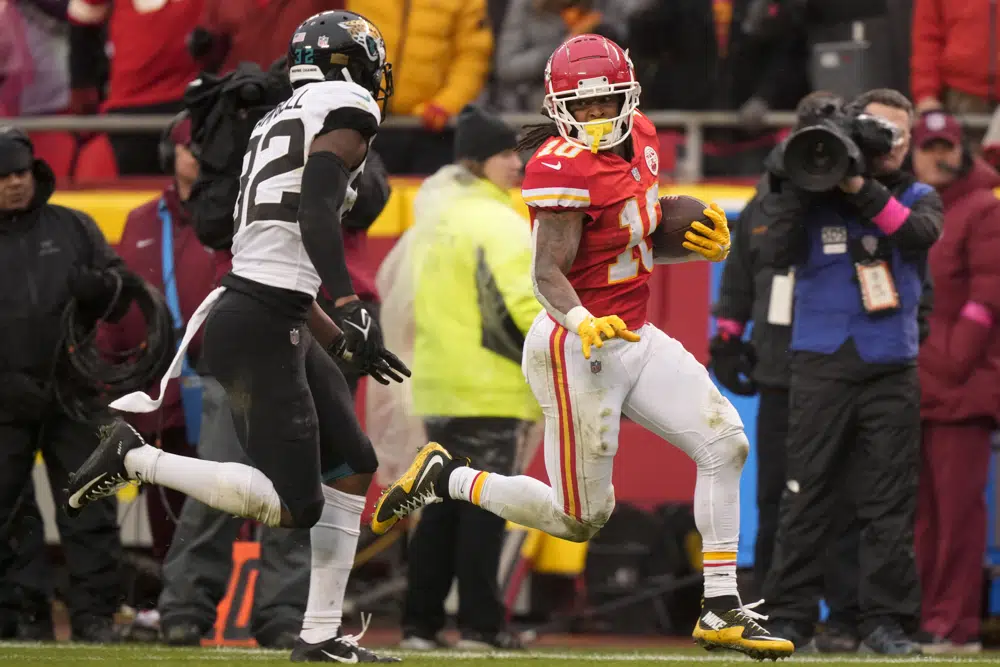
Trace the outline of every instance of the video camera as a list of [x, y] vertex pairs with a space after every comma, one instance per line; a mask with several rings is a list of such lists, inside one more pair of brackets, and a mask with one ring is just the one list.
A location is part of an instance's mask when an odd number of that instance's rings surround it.
[[866, 173], [873, 159], [889, 153], [900, 139], [901, 130], [890, 122], [860, 110], [831, 103], [821, 109], [787, 138], [783, 153], [783, 169], [792, 183], [803, 190], [811, 192], [824, 192], [832, 190], [845, 178]]

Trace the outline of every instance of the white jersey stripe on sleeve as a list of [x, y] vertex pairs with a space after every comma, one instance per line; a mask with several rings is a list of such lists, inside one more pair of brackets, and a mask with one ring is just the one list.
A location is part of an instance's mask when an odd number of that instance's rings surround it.
[[548, 187], [546, 188], [535, 188], [522, 190], [522, 195], [525, 199], [536, 196], [543, 195], [570, 195], [582, 197], [589, 199], [589, 190], [577, 188], [557, 187]]
[[589, 199], [569, 198], [543, 198], [525, 199], [525, 203], [530, 207], [539, 208], [566, 207], [567, 208], [587, 208], [591, 205]]
[[522, 198], [528, 206], [539, 208], [557, 207], [586, 208], [590, 206], [589, 190], [578, 188], [552, 187], [538, 188], [526, 189], [522, 191]]

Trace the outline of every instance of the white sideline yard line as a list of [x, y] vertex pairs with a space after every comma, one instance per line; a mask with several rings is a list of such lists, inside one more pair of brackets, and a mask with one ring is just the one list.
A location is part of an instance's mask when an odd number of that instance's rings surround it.
[[[100, 647], [89, 644], [61, 642], [57, 643], [3, 642], [0, 646], [0, 659], [24, 659], [38, 657], [32, 650], [64, 650], [68, 652], [85, 650], [95, 654], [91, 656], [78, 656], [75, 660], [106, 660], [118, 653], [132, 655], [140, 648], [143, 661], [154, 661], [176, 660], [183, 657], [206, 662], [229, 660], [235, 657], [244, 658], [249, 662], [268, 660], [287, 654], [287, 651], [232, 647], [176, 648], [130, 644]], [[409, 651], [390, 649], [383, 653], [404, 658], [454, 660], [543, 660], [611, 662], [677, 662], [705, 663], [754, 662], [750, 658], [731, 652], [708, 655], [693, 655], [689, 653], [641, 653], [533, 651], [515, 652]], [[811, 663], [828, 664], [976, 664], [995, 660], [997, 656], [988, 654], [959, 656], [922, 656], [899, 658], [856, 655], [801, 655], [775, 663], [767, 662], [763, 664]]]

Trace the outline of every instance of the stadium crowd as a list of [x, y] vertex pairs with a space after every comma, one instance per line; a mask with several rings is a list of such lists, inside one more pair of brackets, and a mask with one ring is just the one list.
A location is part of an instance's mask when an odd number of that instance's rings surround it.
[[[0, 252], [15, 258], [2, 271], [47, 274], [49, 291], [24, 297], [19, 276], [0, 290], [0, 508], [0, 638], [52, 639], [53, 578], [29, 471], [40, 449], [55, 489], [93, 447], [71, 430], [105, 417], [66, 409], [66, 389], [54, 390], [62, 367], [45, 360], [63, 343], [31, 332], [53, 326], [70, 297], [89, 306], [105, 351], [126, 358], [145, 345], [141, 311], [118, 308], [113, 271], [127, 269], [164, 294], [177, 330], [231, 265], [230, 237], [206, 245], [188, 204], [201, 167], [190, 119], [181, 114], [162, 132], [18, 132], [16, 118], [53, 115], [176, 115], [191, 81], [225, 75], [250, 62], [264, 72], [281, 69], [292, 30], [309, 15], [334, 8], [358, 12], [381, 28], [396, 81], [386, 117], [410, 119], [378, 131], [364, 186], [378, 204], [343, 221], [348, 268], [358, 293], [377, 312], [380, 300], [421, 301], [420, 293], [400, 296], [389, 268], [368, 266], [365, 234], [389, 198], [389, 175], [448, 176], [460, 167], [476, 175], [473, 181], [428, 180], [415, 199], [415, 228], [438, 218], [462, 230], [462, 215], [509, 225], [517, 221], [502, 193], [516, 181], [515, 130], [489, 111], [539, 113], [547, 59], [567, 37], [597, 32], [627, 47], [642, 88], [642, 110], [736, 111], [740, 125], [707, 130], [703, 146], [706, 177], [758, 177], [789, 132], [763, 124], [768, 111], [795, 111], [814, 90], [902, 111], [912, 127], [912, 151], [899, 155], [899, 196], [917, 181], [938, 198], [936, 243], [920, 257], [920, 348], [902, 364], [913, 407], [913, 424], [893, 423], [870, 437], [904, 439], [915, 454], [887, 494], [893, 535], [874, 524], [836, 526], [836, 543], [794, 554], [810, 566], [811, 585], [824, 578], [832, 614], [823, 633], [812, 636], [820, 589], [763, 581], [795, 545], [784, 505], [798, 490], [786, 476], [785, 443], [816, 444], [795, 429], [794, 395], [804, 376], [788, 365], [791, 318], [774, 318], [771, 292], [796, 262], [772, 262], [756, 239], [780, 227], [767, 175], [735, 226], [709, 362], [719, 384], [736, 393], [761, 396], [758, 443], [760, 531], [754, 575], [765, 592], [778, 586], [786, 607], [807, 607], [807, 615], [785, 617], [800, 645], [823, 651], [854, 651], [867, 634], [856, 608], [876, 570], [900, 567], [881, 552], [915, 552], [906, 591], [890, 590], [906, 637], [874, 646], [881, 653], [980, 651], [987, 484], [992, 436], [1000, 419], [1000, 203], [991, 191], [1000, 186], [1000, 121], [985, 131], [962, 128], [960, 115], [994, 113], [1000, 96], [997, 3], [956, 0], [0, 0]], [[112, 499], [85, 510], [83, 522], [58, 521], [69, 580], [61, 589], [74, 639], [102, 643], [146, 639], [196, 645], [211, 629], [228, 580], [233, 539], [253, 528], [181, 496], [157, 490], [145, 493], [152, 537], [153, 589], [137, 600], [135, 566], [127, 580]], [[455, 574], [478, 588], [480, 603], [462, 598], [458, 619], [463, 648], [518, 648], [492, 576], [502, 548], [502, 522], [470, 506], [468, 514], [428, 511], [407, 583], [411, 590], [433, 590], [432, 600], [406, 597], [403, 644], [413, 649], [440, 646], [445, 597]], [[196, 342], [161, 411], [133, 418], [134, 428], [168, 452], [237, 461], [235, 435], [219, 388], [198, 379]], [[250, 632], [262, 646], [291, 647], [305, 610], [308, 536], [303, 530], [267, 529]], [[513, 373], [510, 411], [498, 416], [484, 406], [438, 405], [414, 432], [454, 438], [501, 472], [526, 468], [536, 405], [522, 405], [520, 373]], [[168, 175], [161, 196], [129, 213], [115, 258], [88, 216], [47, 202], [54, 190], [65, 184]], [[42, 239], [37, 263], [7, 233], [43, 221], [46, 232], [90, 259], [86, 271], [44, 258], [58, 253]], [[525, 276], [496, 271], [500, 292], [524, 291], [513, 329], [525, 328], [538, 311]], [[113, 615], [125, 598], [147, 612], [124, 624]], [[70, 241], [58, 224], [81, 218], [86, 238]], [[465, 556], [461, 531], [488, 554], [479, 562]], [[846, 482], [834, 490], [847, 507], [864, 495]], [[527, 244], [508, 251], [517, 270], [531, 264]], [[676, 128], [660, 127], [663, 152], [677, 150]], [[900, 91], [898, 97], [863, 97], [872, 88]], [[866, 358], [863, 370], [848, 368], [851, 382], [874, 366]], [[866, 522], [882, 508], [854, 508]], [[459, 308], [450, 293], [438, 308]], [[889, 456], [875, 456], [877, 465], [896, 466]], [[443, 207], [446, 196], [468, 208]], [[813, 371], [829, 382], [829, 366]]]

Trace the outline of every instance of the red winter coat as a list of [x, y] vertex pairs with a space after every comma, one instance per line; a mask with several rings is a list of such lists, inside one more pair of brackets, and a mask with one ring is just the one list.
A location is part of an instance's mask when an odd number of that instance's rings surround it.
[[[911, 87], [913, 99], [918, 102], [927, 97], [941, 98], [945, 87], [984, 98], [1000, 95], [1000, 81], [993, 77], [993, 91], [990, 90], [990, 60], [995, 57], [1000, 64], [1000, 53], [989, 54], [991, 42], [990, 0], [916, 0], [912, 24]], [[992, 23], [995, 38], [1000, 36], [1000, 20]]]
[[[172, 185], [164, 193], [172, 217], [174, 265], [180, 310], [186, 323], [203, 300], [215, 285], [217, 263], [214, 251], [200, 244], [188, 216], [181, 204]], [[158, 213], [159, 197], [129, 212], [117, 252], [129, 269], [163, 292], [164, 288], [162, 265], [162, 221]], [[143, 434], [155, 434], [164, 429], [185, 426], [177, 379], [168, 384], [165, 400], [158, 412], [127, 414], [129, 422]], [[104, 343], [117, 352], [137, 347], [145, 338], [145, 325], [139, 310], [133, 307], [121, 321], [112, 325], [106, 325], [102, 332]], [[189, 360], [194, 363], [200, 351], [201, 334], [199, 330], [188, 349]], [[159, 392], [159, 377], [154, 385], [145, 390], [154, 398]]]
[[[1000, 185], [1000, 175], [983, 161], [977, 160], [971, 172], [940, 192], [946, 214], [942, 235], [929, 252], [929, 265], [934, 287], [934, 306], [929, 318], [930, 334], [920, 349], [919, 364], [922, 393], [922, 418], [934, 421], [953, 422], [985, 417], [1000, 421], [1000, 268], [1000, 203], [991, 190]], [[983, 325], [984, 316], [992, 317], [992, 326]]]

